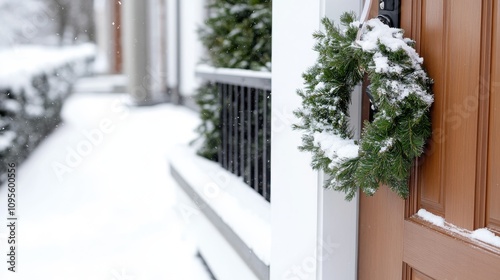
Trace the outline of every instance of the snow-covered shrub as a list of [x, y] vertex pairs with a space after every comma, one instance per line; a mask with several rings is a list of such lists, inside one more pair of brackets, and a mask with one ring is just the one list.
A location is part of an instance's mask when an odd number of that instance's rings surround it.
[[218, 149], [220, 144], [221, 134], [219, 127], [220, 121], [219, 113], [220, 109], [219, 100], [215, 98], [218, 94], [216, 85], [212, 83], [208, 83], [197, 90], [196, 102], [200, 109], [200, 114], [201, 124], [197, 127], [197, 131], [203, 141], [198, 150], [198, 154], [206, 158], [214, 161], [218, 161]]
[[[271, 46], [272, 24], [272, 5], [271, 0], [215, 0], [208, 6], [209, 16], [204, 26], [199, 29], [200, 38], [207, 52], [208, 56], [205, 62], [212, 66], [222, 68], [233, 68], [266, 71], [271, 71]], [[220, 108], [218, 101], [216, 88], [211, 84], [207, 84], [199, 88], [195, 99], [200, 108], [200, 114], [202, 122], [198, 129], [202, 142], [199, 154], [209, 159], [216, 161], [218, 152], [217, 150], [220, 142], [219, 114]]]
[[201, 40], [206, 48], [209, 57], [208, 63], [215, 67], [233, 68], [270, 71], [271, 67], [271, 47], [272, 25], [272, 4], [270, 0], [214, 0], [209, 6], [209, 18], [205, 21], [205, 25], [199, 31]]
[[44, 137], [53, 130], [60, 121], [60, 114], [63, 102], [70, 92], [73, 82], [80, 76], [90, 74], [90, 66], [94, 59], [95, 48], [92, 44], [61, 48], [47, 48], [31, 46], [26, 46], [0, 51], [0, 60], [4, 66], [0, 70], [0, 185], [5, 179], [7, 164], [12, 161], [18, 163], [25, 159], [29, 154]]

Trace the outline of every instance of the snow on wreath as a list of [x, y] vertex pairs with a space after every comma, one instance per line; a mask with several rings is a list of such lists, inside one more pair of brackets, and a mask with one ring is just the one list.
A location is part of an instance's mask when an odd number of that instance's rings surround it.
[[[346, 199], [351, 200], [356, 194], [358, 187], [367, 195], [373, 195], [381, 184], [385, 184], [403, 198], [407, 198], [409, 194], [408, 180], [414, 159], [422, 154], [427, 140], [431, 134], [430, 108], [433, 102], [431, 87], [433, 82], [422, 68], [423, 59], [415, 52], [413, 41], [403, 37], [403, 30], [389, 27], [377, 19], [368, 20], [361, 29], [359, 39], [356, 37], [361, 24], [355, 21], [355, 13], [344, 13], [341, 18], [342, 28], [336, 26], [326, 18], [322, 21], [325, 28], [325, 32], [317, 32], [313, 35], [317, 42], [314, 48], [318, 53], [317, 63], [303, 74], [306, 89], [296, 91], [302, 98], [302, 107], [294, 112], [300, 121], [293, 128], [303, 131], [301, 150], [312, 152], [312, 167], [323, 171], [330, 176], [325, 187], [346, 193]], [[372, 107], [375, 111], [373, 121], [364, 123], [360, 141], [353, 140], [352, 128], [350, 127], [348, 109], [354, 87], [361, 82], [366, 73], [371, 83], [370, 88], [373, 97]]]

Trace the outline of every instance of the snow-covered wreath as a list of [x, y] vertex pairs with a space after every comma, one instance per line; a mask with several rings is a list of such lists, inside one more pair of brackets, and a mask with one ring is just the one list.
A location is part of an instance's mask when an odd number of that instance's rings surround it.
[[[312, 152], [312, 167], [324, 171], [329, 177], [325, 186], [346, 193], [346, 199], [351, 200], [359, 187], [366, 195], [373, 195], [381, 184], [385, 184], [403, 198], [409, 196], [408, 181], [414, 159], [423, 153], [425, 144], [431, 133], [430, 108], [433, 101], [431, 86], [433, 82], [421, 66], [423, 59], [415, 52], [413, 41], [403, 37], [403, 30], [389, 27], [377, 19], [368, 20], [361, 28], [353, 13], [345, 13], [341, 18], [342, 27], [337, 27], [328, 19], [323, 20], [325, 32], [316, 32], [313, 36], [317, 41], [314, 50], [318, 52], [317, 63], [304, 73], [305, 89], [297, 92], [302, 98], [302, 108], [294, 112], [301, 121], [293, 127], [303, 131], [301, 150]], [[375, 112], [372, 123], [365, 121], [360, 140], [354, 140], [352, 129], [349, 123], [349, 105], [354, 87], [361, 82], [366, 73], [371, 83], [372, 107]]]

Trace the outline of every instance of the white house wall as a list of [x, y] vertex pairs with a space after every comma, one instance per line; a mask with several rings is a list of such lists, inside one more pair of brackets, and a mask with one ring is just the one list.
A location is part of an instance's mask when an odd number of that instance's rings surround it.
[[177, 30], [177, 23], [178, 19], [177, 10], [177, 4], [178, 0], [167, 0], [166, 11], [166, 19], [167, 27], [166, 25], [167, 39], [167, 54], [166, 58], [167, 62], [167, 87], [170, 89], [176, 89], [178, 85], [177, 66], [177, 58], [178, 54], [177, 50], [178, 40], [179, 36]]
[[180, 89], [180, 93], [184, 96], [193, 96], [200, 83], [199, 79], [195, 77], [195, 66], [199, 63], [204, 51], [203, 47], [198, 37], [197, 30], [200, 26], [202, 26], [206, 17], [206, 0], [180, 0], [180, 50], [179, 50], [181, 58]]
[[148, 27], [150, 45], [149, 45], [148, 70], [149, 86], [153, 99], [159, 99], [161, 98], [165, 76], [161, 69], [163, 61], [162, 62], [161, 43], [162, 37], [161, 30], [162, 30], [160, 26], [161, 22], [160, 0], [146, 0], [149, 1], [148, 10], [149, 29]]

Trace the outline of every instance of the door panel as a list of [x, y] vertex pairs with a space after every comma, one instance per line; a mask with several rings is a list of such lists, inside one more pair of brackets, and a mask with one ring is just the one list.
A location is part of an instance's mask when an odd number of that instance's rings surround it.
[[412, 269], [411, 271], [410, 278], [408, 279], [413, 280], [435, 280], [433, 279], [418, 271], [419, 270]]
[[[437, 279], [470, 280], [487, 280], [500, 279], [500, 250], [486, 246], [482, 249], [482, 244], [461, 237], [455, 234], [453, 236], [448, 232], [421, 222], [413, 217], [404, 222], [404, 254], [403, 261], [411, 267], [432, 278]], [[384, 278], [371, 278], [381, 280]]]
[[[363, 280], [374, 280], [379, 279], [383, 280], [400, 278], [403, 272], [403, 265], [402, 261], [403, 253], [403, 227], [405, 208], [405, 202], [401, 199], [393, 192], [385, 186], [381, 186], [374, 196], [368, 197], [361, 195], [359, 199], [358, 255], [358, 279]], [[378, 5], [372, 5], [372, 9], [370, 13], [371, 18], [377, 17], [378, 11]], [[369, 118], [369, 106], [364, 107], [364, 120]]]
[[474, 225], [475, 179], [477, 139], [476, 141], [478, 116], [478, 86], [480, 66], [481, 22], [481, 5], [471, 5], [469, 0], [453, 0], [453, 6], [450, 0], [422, 0], [414, 1], [421, 12], [412, 20], [412, 24], [419, 26], [419, 52], [424, 58], [424, 65], [435, 82], [434, 86], [435, 102], [432, 110], [433, 130], [433, 137], [426, 154], [423, 159], [418, 176], [418, 184], [420, 207], [445, 217], [447, 221], [464, 228], [472, 229]]
[[[373, 197], [367, 197], [363, 195], [360, 198], [359, 230], [359, 241], [358, 245], [359, 249], [358, 266], [365, 268], [358, 271], [358, 279], [398, 279], [402, 274], [402, 267], [403, 237], [402, 233], [404, 218], [404, 201], [398, 197], [395, 193], [385, 186], [381, 186]], [[392, 203], [384, 203], [390, 201]]]
[[[421, 207], [443, 217], [450, 223], [466, 230], [488, 227], [500, 234], [500, 60], [500, 12], [498, 0], [473, 1], [467, 0], [402, 0], [401, 23], [407, 35], [416, 40], [417, 51], [424, 57], [424, 66], [435, 81], [434, 87], [435, 101], [431, 111], [433, 134], [424, 156], [416, 162], [410, 182], [411, 197], [405, 202], [383, 186], [374, 197], [360, 196], [359, 239], [359, 279], [417, 279], [421, 280], [438, 279], [500, 279], [500, 248], [489, 245], [428, 224], [414, 215]], [[371, 16], [377, 16], [374, 10]]]
[[[421, 6], [421, 19], [418, 46], [419, 51], [425, 62], [430, 76], [434, 79], [435, 83], [433, 88], [435, 95], [435, 100], [432, 119], [434, 124], [433, 128], [435, 141], [432, 141], [429, 146], [427, 152], [426, 164], [421, 165], [420, 180], [420, 201], [421, 207], [440, 215], [444, 216], [445, 212], [444, 203], [444, 187], [441, 174], [444, 166], [443, 161], [443, 146], [439, 145], [443, 136], [437, 127], [442, 127], [444, 122], [444, 114], [438, 113], [444, 111], [445, 71], [441, 66], [446, 64], [445, 49], [446, 44], [445, 35], [445, 19], [444, 0], [437, 0], [433, 1], [424, 1]], [[431, 159], [427, 160], [431, 155]]]
[[444, 153], [443, 183], [445, 188], [445, 216], [446, 220], [457, 226], [472, 230], [474, 223], [474, 215], [475, 175], [476, 165], [478, 106], [478, 88], [480, 64], [481, 24], [481, 18], [482, 6], [477, 2], [472, 6], [470, 0], [447, 0], [445, 4], [447, 14], [447, 41], [446, 48], [447, 64], [444, 97], [446, 105], [444, 129], [445, 137], [443, 141]]
[[490, 111], [489, 132], [489, 147], [488, 168], [487, 195], [488, 199], [487, 204], [487, 226], [498, 233], [500, 233], [500, 205], [499, 201], [500, 195], [500, 30], [499, 26], [500, 10], [497, 3], [495, 1], [494, 14], [493, 34], [492, 43], [492, 57], [491, 62], [492, 64], [490, 92], [491, 90], [489, 113]]

